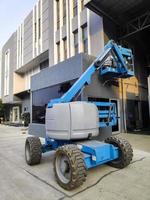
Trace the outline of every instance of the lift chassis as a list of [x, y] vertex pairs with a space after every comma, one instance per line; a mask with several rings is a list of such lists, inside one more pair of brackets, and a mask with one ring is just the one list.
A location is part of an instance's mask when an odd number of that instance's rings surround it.
[[[89, 102], [88, 104], [84, 103], [80, 105], [87, 109], [88, 108], [95, 113], [96, 128], [94, 133], [87, 133], [87, 128], [85, 127], [85, 134], [83, 135], [76, 136], [77, 134], [72, 133], [69, 126], [69, 133], [66, 137], [60, 134], [61, 130], [55, 133], [57, 124], [57, 119], [54, 121], [55, 125], [51, 124], [52, 127], [48, 135], [50, 119], [46, 120], [46, 131], [47, 131], [45, 140], [45, 144], [41, 144], [40, 138], [35, 137], [27, 137], [25, 145], [25, 156], [27, 164], [32, 165], [39, 164], [43, 153], [50, 151], [55, 150], [56, 154], [54, 162], [54, 170], [56, 179], [59, 185], [68, 190], [74, 189], [82, 184], [86, 179], [87, 170], [105, 163], [117, 168], [123, 168], [129, 165], [133, 156], [133, 151], [131, 145], [126, 140], [116, 137], [109, 137], [103, 142], [92, 139], [98, 128], [110, 127], [116, 125], [117, 121], [117, 116], [115, 104], [110, 102]], [[60, 108], [62, 113], [62, 105], [72, 109], [74, 98], [81, 93], [85, 86], [90, 84], [92, 75], [98, 71], [100, 77], [107, 78], [126, 78], [134, 76], [134, 67], [132, 51], [129, 49], [119, 46], [112, 40], [105, 46], [103, 51], [94, 61], [74, 84], [61, 98], [51, 100], [48, 104], [47, 109], [47, 113], [50, 112], [51, 116], [58, 112]], [[93, 104], [96, 106], [96, 112], [94, 109]], [[53, 135], [51, 135], [52, 130], [55, 130]], [[70, 116], [71, 120], [73, 115], [71, 112]], [[46, 119], [48, 115], [46, 113]], [[98, 121], [96, 117], [99, 117]], [[62, 127], [64, 127], [63, 123]]]

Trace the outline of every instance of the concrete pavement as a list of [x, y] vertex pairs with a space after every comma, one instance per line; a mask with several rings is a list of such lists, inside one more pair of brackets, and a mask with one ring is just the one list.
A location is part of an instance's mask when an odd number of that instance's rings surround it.
[[134, 148], [134, 157], [133, 161], [130, 166], [122, 170], [115, 169], [106, 165], [98, 167], [89, 171], [88, 170], [88, 175], [87, 180], [82, 187], [79, 188], [70, 192], [64, 190], [60, 187], [56, 183], [53, 171], [53, 162], [54, 152], [47, 153], [43, 156], [41, 164], [36, 166], [31, 167], [26, 164], [24, 158], [24, 145], [27, 134], [21, 134], [21, 128], [12, 127], [4, 126], [0, 126], [0, 200], [43, 200], [68, 199], [79, 200], [77, 199], [90, 200], [92, 199], [97, 200], [134, 200], [132, 199], [141, 200], [149, 200], [150, 198], [150, 150], [150, 136], [132, 135], [128, 134], [122, 136], [129, 139]]

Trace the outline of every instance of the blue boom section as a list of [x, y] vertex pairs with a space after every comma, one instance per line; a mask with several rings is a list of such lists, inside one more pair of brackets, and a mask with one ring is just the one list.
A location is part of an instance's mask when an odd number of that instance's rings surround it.
[[[131, 50], [117, 45], [114, 41], [110, 40], [106, 45], [103, 50], [100, 54], [94, 61], [81, 76], [64, 95], [60, 98], [51, 100], [48, 104], [48, 108], [52, 108], [54, 104], [71, 102], [82, 90], [85, 86], [90, 84], [92, 75], [98, 70], [101, 77], [114, 78], [126, 78], [130, 77], [134, 75], [133, 58], [132, 52]], [[105, 127], [112, 126], [116, 125], [117, 121], [117, 116], [116, 111], [115, 104], [108, 102], [92, 102], [94, 103], [98, 106], [99, 110], [99, 127]], [[109, 64], [105, 61], [110, 60]]]

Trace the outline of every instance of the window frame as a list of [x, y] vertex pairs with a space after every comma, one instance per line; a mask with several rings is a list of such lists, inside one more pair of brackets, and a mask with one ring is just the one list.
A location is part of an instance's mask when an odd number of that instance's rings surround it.
[[77, 30], [73, 32], [74, 36], [74, 54], [76, 55], [79, 51], [79, 40], [78, 42], [79, 37], [78, 30]]
[[44, 69], [49, 67], [49, 59], [48, 59], [44, 60], [44, 61], [40, 63], [40, 71], [42, 71]]
[[60, 41], [56, 43], [57, 47], [57, 62], [60, 62]]
[[58, 0], [56, 0], [56, 14], [57, 18], [56, 16], [57, 20], [57, 30], [61, 29], [60, 28], [60, 1]]
[[63, 44], [64, 56], [64, 60], [67, 59], [67, 39], [66, 36], [63, 40]]
[[66, 25], [66, 20], [67, 20], [66, 16], [67, 12], [66, 8], [67, 4], [66, 5], [66, 0], [63, 0], [63, 25]]
[[82, 12], [85, 8], [84, 4], [84, 0], [81, 0], [81, 10]]
[[37, 22], [35, 22], [34, 25], [34, 40], [36, 44], [37, 41]]
[[10, 49], [8, 49], [5, 53], [5, 61], [4, 76], [4, 96], [8, 96], [9, 94], [9, 81], [10, 67]]
[[73, 17], [77, 16], [78, 14], [78, 0], [73, 0]]
[[41, 18], [39, 18], [38, 21], [38, 38], [40, 41], [41, 37]]
[[[86, 25], [82, 27], [82, 39], [83, 47], [83, 51], [84, 53], [88, 53], [88, 34], [87, 23]], [[85, 35], [85, 31], [86, 29], [86, 33]]]

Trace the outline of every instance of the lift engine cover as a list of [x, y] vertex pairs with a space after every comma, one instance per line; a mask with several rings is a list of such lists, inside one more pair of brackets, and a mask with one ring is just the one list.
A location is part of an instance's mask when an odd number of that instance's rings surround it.
[[46, 132], [47, 136], [53, 139], [67, 140], [86, 139], [89, 137], [96, 136], [99, 134], [99, 115], [97, 107], [92, 103], [75, 101], [77, 102], [54, 104], [52, 108], [47, 108], [46, 113]]

